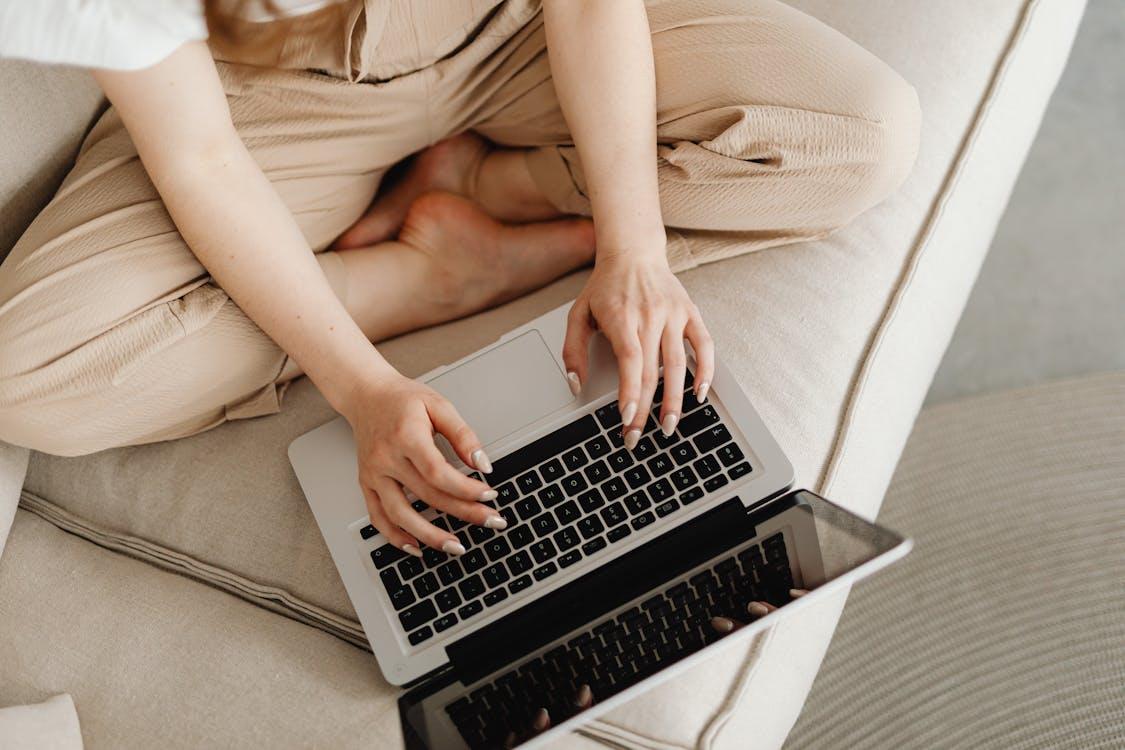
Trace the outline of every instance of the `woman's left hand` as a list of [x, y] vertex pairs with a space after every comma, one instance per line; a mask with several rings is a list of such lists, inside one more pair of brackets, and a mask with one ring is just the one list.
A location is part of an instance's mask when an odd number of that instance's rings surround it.
[[685, 337], [695, 353], [694, 394], [700, 402], [706, 398], [714, 372], [714, 353], [712, 340], [698, 309], [672, 271], [662, 247], [657, 252], [639, 248], [634, 252], [599, 252], [592, 275], [570, 311], [563, 357], [571, 387], [576, 393], [587, 378], [588, 340], [595, 330], [601, 330], [611, 344], [619, 364], [619, 406], [625, 445], [631, 451], [640, 439], [660, 375], [659, 368], [663, 362], [664, 387], [659, 422], [665, 436], [673, 433], [681, 415], [686, 368]]

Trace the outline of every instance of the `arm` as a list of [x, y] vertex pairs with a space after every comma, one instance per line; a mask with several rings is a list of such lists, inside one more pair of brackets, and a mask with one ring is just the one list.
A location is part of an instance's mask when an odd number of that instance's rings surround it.
[[619, 360], [619, 399], [627, 446], [635, 445], [648, 414], [663, 361], [665, 384], [660, 420], [666, 435], [671, 433], [679, 419], [686, 361], [684, 338], [689, 339], [697, 358], [695, 393], [702, 401], [713, 376], [713, 346], [698, 310], [668, 266], [657, 179], [655, 68], [650, 33], [643, 0], [544, 0], [544, 15], [551, 69], [559, 99], [586, 175], [598, 246], [594, 273], [572, 309], [564, 355], [569, 370], [585, 381], [588, 340], [596, 325], [607, 336]]
[[485, 507], [471, 502], [489, 490], [485, 484], [466, 478], [446, 463], [432, 442], [433, 429], [444, 432], [469, 466], [480, 444], [449, 403], [432, 391], [399, 375], [367, 340], [333, 292], [291, 214], [242, 143], [232, 123], [226, 98], [206, 44], [189, 42], [156, 66], [138, 72], [95, 71], [96, 79], [119, 112], [148, 173], [188, 246], [216, 281], [252, 320], [301, 366], [333, 406], [350, 420], [360, 451], [361, 481], [373, 521], [394, 544], [418, 546], [415, 536], [437, 547], [456, 538], [423, 521], [409, 506], [400, 487], [404, 483], [418, 495], [470, 521], [483, 523]]

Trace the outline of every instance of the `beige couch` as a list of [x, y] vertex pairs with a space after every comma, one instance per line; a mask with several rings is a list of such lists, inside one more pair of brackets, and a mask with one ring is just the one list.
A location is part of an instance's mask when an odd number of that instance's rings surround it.
[[[290, 389], [281, 415], [235, 423], [196, 438], [69, 459], [33, 454], [20, 492], [22, 454], [10, 447], [0, 459], [0, 531], [19, 492], [20, 505], [0, 565], [0, 706], [36, 702], [65, 691], [73, 696], [89, 747], [384, 747], [400, 742], [394, 690], [381, 679], [285, 456], [289, 440], [332, 415], [307, 381]], [[947, 343], [1069, 48], [1083, 6], [1079, 0], [943, 0], [928, 2], [798, 0], [794, 3], [872, 49], [917, 86], [925, 116], [921, 154], [913, 175], [895, 196], [829, 239], [762, 252], [691, 271], [682, 277], [709, 320], [719, 348], [796, 466], [798, 481], [867, 516], [874, 516], [937, 363]], [[779, 747], [793, 724], [831, 636], [843, 597], [775, 628], [736, 659], [713, 662], [608, 714], [557, 744], [568, 747]], [[0, 65], [0, 254], [9, 247], [59, 180], [99, 102], [88, 78], [73, 72], [5, 62]], [[586, 274], [580, 273], [500, 309], [387, 343], [382, 350], [408, 375], [456, 358], [576, 294]]]

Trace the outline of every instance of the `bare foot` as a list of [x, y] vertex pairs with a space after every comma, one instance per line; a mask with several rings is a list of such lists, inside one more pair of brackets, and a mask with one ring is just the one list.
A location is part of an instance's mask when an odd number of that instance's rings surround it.
[[349, 272], [348, 309], [372, 341], [462, 317], [520, 296], [594, 261], [595, 244], [592, 222], [584, 217], [510, 226], [496, 221], [470, 200], [447, 192], [431, 192], [422, 195], [409, 206], [397, 241], [339, 253]]

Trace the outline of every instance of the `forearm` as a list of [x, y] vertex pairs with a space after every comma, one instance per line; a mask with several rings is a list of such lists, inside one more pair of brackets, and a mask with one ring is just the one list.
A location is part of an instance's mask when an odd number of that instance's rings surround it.
[[664, 234], [656, 172], [656, 97], [654, 65], [649, 26], [643, 0], [549, 0], [543, 4], [551, 70], [560, 103], [584, 168], [600, 254], [622, 252], [663, 252]]
[[301, 366], [337, 410], [343, 411], [356, 383], [392, 370], [366, 338], [335, 295], [290, 212], [235, 134], [225, 142], [221, 141], [205, 155], [178, 159], [178, 163], [153, 165], [155, 183], [185, 241], [215, 280], [252, 320]]

